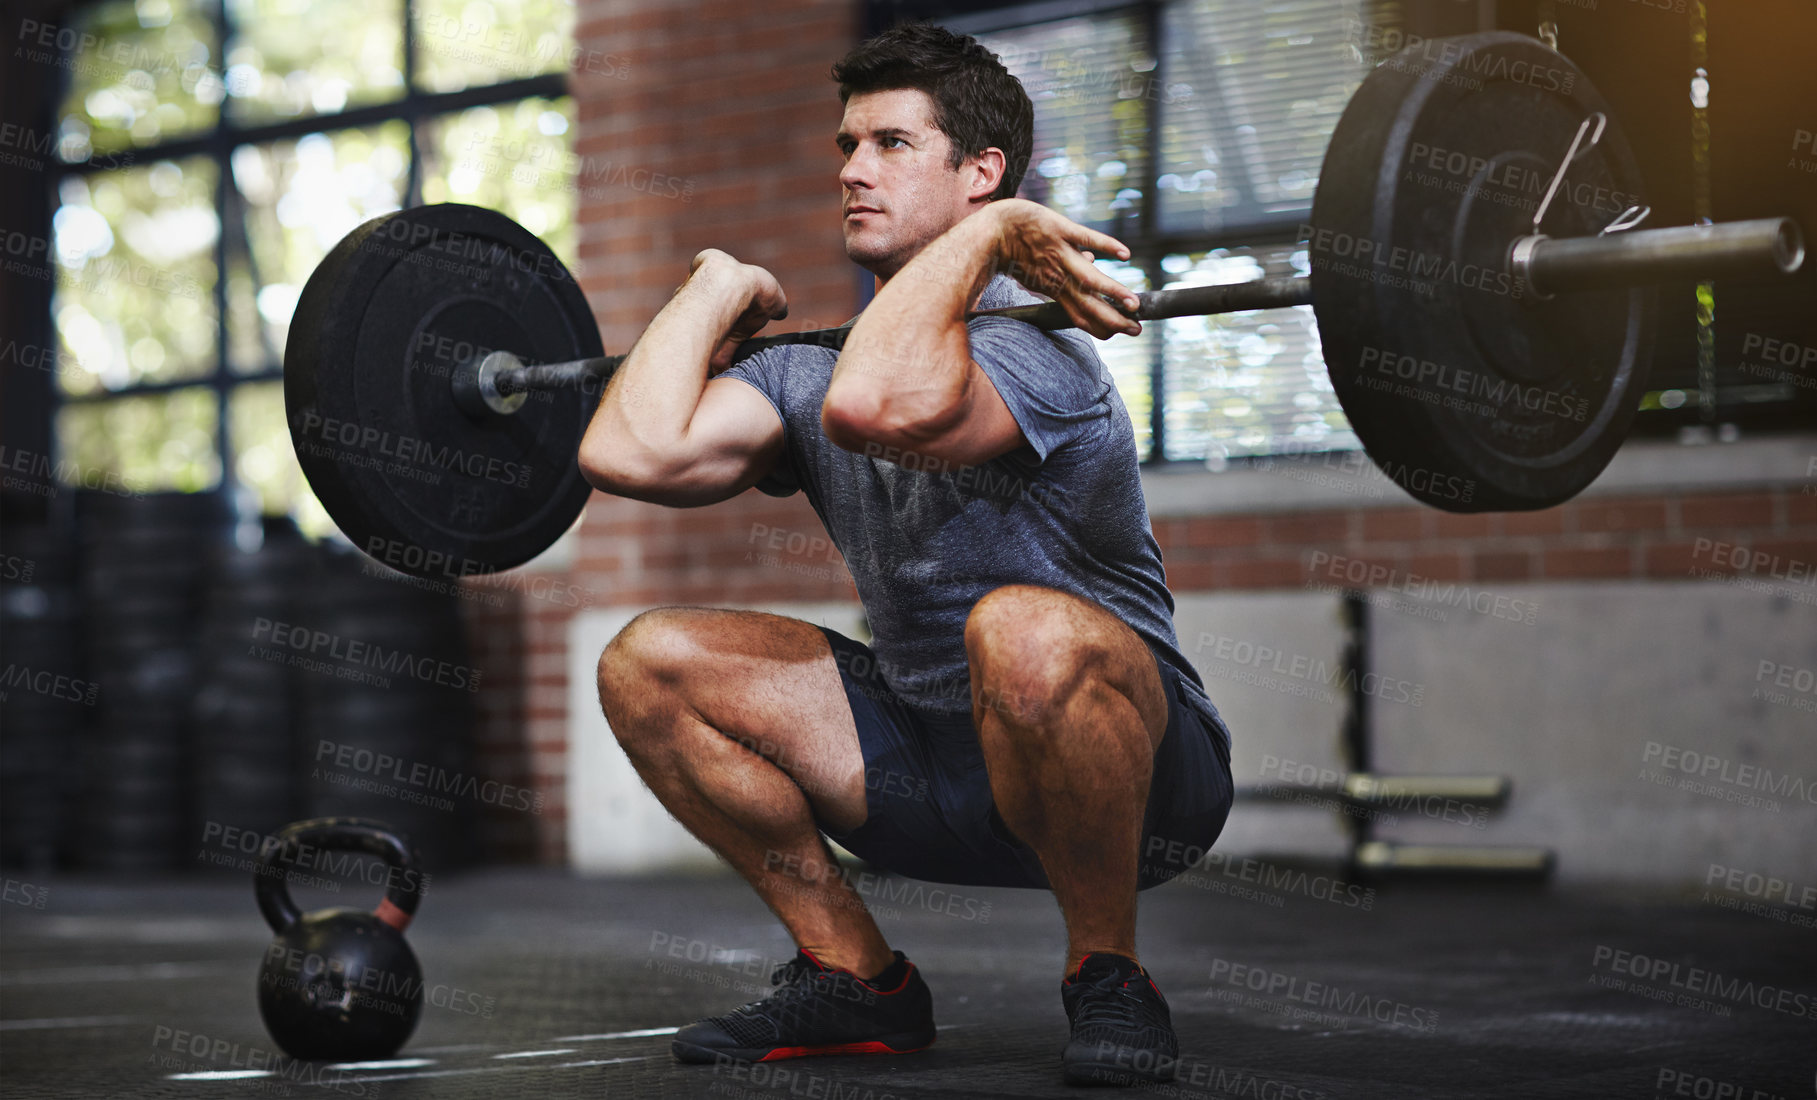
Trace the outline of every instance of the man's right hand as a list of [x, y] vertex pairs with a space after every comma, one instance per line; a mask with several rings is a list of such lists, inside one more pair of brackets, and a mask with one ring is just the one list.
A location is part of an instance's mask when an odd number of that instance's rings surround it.
[[733, 296], [741, 303], [741, 312], [709, 359], [709, 376], [716, 376], [731, 366], [733, 353], [738, 345], [758, 332], [770, 321], [785, 318], [788, 312], [787, 298], [774, 274], [759, 266], [742, 263], [724, 251], [710, 248], [697, 253], [691, 265], [687, 285], [703, 280]]
[[[657, 313], [612, 377], [580, 443], [579, 464], [589, 483], [607, 493], [679, 507], [693, 507], [725, 499], [751, 487], [776, 465], [784, 439], [783, 424], [762, 394], [744, 385], [712, 386], [710, 376], [728, 369], [737, 346], [787, 310], [786, 298], [776, 278], [764, 268], [741, 263], [721, 250], [700, 251], [674, 297]], [[700, 369], [703, 358], [709, 363], [705, 378]]]

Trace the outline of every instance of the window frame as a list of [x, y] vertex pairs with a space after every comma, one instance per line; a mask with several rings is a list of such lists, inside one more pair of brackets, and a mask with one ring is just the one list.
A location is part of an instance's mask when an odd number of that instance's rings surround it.
[[[418, 87], [415, 0], [399, 0], [403, 26], [403, 92], [398, 98], [332, 112], [244, 125], [234, 122], [224, 98], [214, 124], [209, 130], [143, 146], [128, 146], [117, 153], [132, 153], [132, 168], [199, 156], [209, 158], [216, 168], [214, 206], [219, 228], [212, 256], [216, 274], [213, 296], [216, 318], [214, 367], [207, 376], [173, 381], [138, 382], [116, 389], [101, 388], [86, 394], [68, 394], [53, 383], [49, 405], [53, 423], [63, 408], [199, 388], [211, 389], [216, 405], [215, 448], [221, 477], [211, 492], [233, 493], [238, 487], [230, 414], [232, 397], [239, 386], [283, 380], [282, 348], [276, 361], [236, 372], [229, 354], [228, 276], [230, 261], [247, 257], [251, 247], [243, 232], [229, 230], [243, 214], [244, 202], [233, 180], [231, 159], [236, 148], [365, 128], [400, 119], [406, 125], [408, 149], [404, 208], [422, 204], [422, 157], [418, 126], [432, 119], [474, 107], [507, 104], [531, 98], [553, 99], [571, 95], [566, 69], [446, 92], [423, 91]], [[77, 163], [58, 160], [46, 176], [51, 216], [61, 207], [61, 185], [67, 178], [97, 176], [126, 169], [117, 155], [99, 154]], [[207, 10], [215, 36], [214, 66], [222, 67], [234, 27], [224, 0], [198, 5]], [[53, 116], [60, 122], [69, 91], [67, 75], [53, 94]], [[51, 339], [60, 339], [55, 329], [53, 288]]]

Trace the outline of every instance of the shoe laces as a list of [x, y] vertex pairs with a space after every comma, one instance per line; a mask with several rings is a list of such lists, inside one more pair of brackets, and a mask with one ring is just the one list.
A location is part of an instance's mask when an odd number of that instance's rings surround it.
[[1081, 999], [1077, 1012], [1076, 1025], [1107, 1025], [1123, 1029], [1133, 1029], [1154, 1023], [1148, 1003], [1136, 992], [1129, 988], [1130, 983], [1142, 977], [1139, 973], [1119, 981], [1119, 974], [1113, 970], [1087, 984], [1100, 995], [1089, 995]]
[[747, 1010], [755, 1010], [788, 1004], [812, 997], [814, 993], [814, 979], [827, 973], [808, 961], [798, 956], [775, 968], [771, 976], [771, 984], [779, 987], [764, 997], [746, 1004], [743, 1008]]

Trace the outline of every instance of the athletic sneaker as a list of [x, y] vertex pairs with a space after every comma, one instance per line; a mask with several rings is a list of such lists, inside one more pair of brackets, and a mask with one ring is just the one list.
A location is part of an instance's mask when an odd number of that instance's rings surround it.
[[1066, 1083], [1119, 1085], [1172, 1080], [1178, 1061], [1178, 1048], [1167, 1003], [1144, 969], [1131, 959], [1110, 953], [1087, 954], [1071, 977], [1062, 982], [1062, 998], [1071, 1026], [1071, 1037], [1062, 1055]]
[[930, 1046], [935, 1038], [930, 991], [912, 963], [899, 951], [885, 972], [868, 981], [849, 971], [825, 967], [808, 951], [799, 950], [795, 958], [776, 969], [771, 980], [779, 989], [728, 1014], [703, 1020], [681, 1028], [672, 1042], [672, 1054], [680, 1062], [705, 1063], [727, 1058], [743, 1061], [768, 1061], [813, 1055], [910, 1053]]

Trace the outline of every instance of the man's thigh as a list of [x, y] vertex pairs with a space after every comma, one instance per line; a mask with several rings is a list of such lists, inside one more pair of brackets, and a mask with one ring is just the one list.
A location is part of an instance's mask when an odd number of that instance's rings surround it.
[[801, 786], [818, 818], [854, 827], [864, 819], [863, 761], [852, 713], [825, 633], [812, 623], [768, 613], [714, 608], [664, 607], [637, 616], [605, 650], [599, 668], [602, 697], [635, 693], [655, 705], [684, 708], [707, 726], [776, 764]]
[[[850, 702], [862, 748], [868, 816], [861, 827], [844, 830], [822, 819], [821, 827], [844, 847], [870, 862], [913, 879], [958, 885], [1045, 888], [1049, 885], [1035, 853], [1013, 836], [996, 813], [990, 781], [972, 714], [941, 715], [909, 706], [884, 683], [871, 648], [828, 629], [825, 633]], [[1148, 665], [1164, 716], [1145, 815], [1141, 884], [1146, 889], [1180, 873], [1188, 849], [1202, 855], [1221, 830], [1231, 804], [1232, 787], [1223, 725], [1213, 709], [1190, 692], [1145, 644], [1139, 658]]]
[[1042, 586], [1015, 584], [993, 590], [975, 604], [966, 624], [966, 647], [971, 670], [975, 717], [982, 722], [987, 711], [996, 711], [1015, 722], [1035, 720], [1047, 698], [1070, 689], [1085, 676], [1108, 685], [1129, 699], [1153, 748], [1159, 744], [1168, 720], [1167, 699], [1153, 655], [1141, 636], [1103, 606], [1074, 594]]

